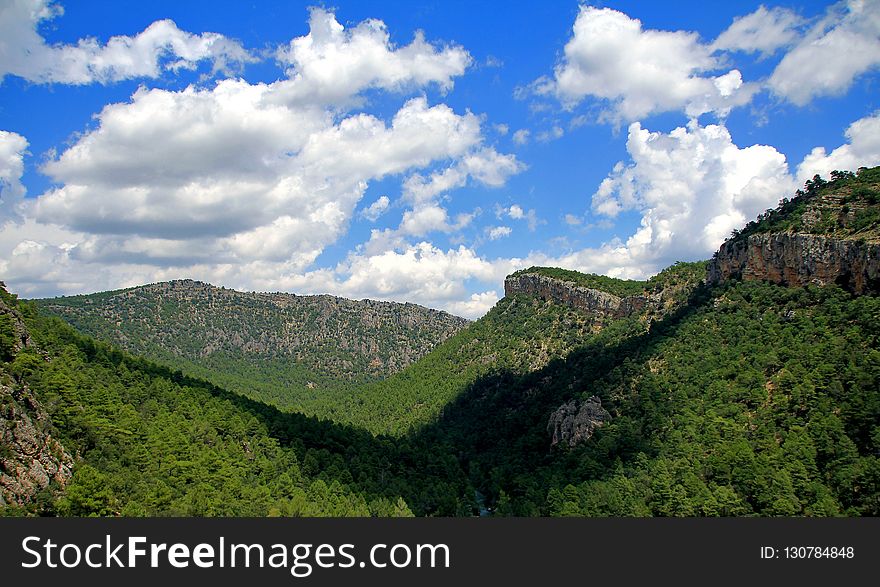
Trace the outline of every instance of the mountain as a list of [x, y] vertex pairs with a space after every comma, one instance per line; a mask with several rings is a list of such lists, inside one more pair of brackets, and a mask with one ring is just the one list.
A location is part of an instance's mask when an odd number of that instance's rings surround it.
[[[0, 283], [0, 433], [0, 514], [105, 515], [226, 515], [249, 516], [282, 515], [412, 515], [400, 496], [385, 497], [355, 484], [350, 472], [331, 466], [328, 449], [314, 450], [306, 446], [310, 437], [330, 438], [313, 419], [286, 416], [278, 411], [84, 337], [59, 320], [40, 315], [35, 305], [17, 300]], [[271, 428], [287, 430], [281, 441]], [[349, 443], [356, 444], [356, 435], [349, 435]]]
[[[804, 190], [734, 233], [708, 262], [675, 264], [648, 281], [628, 281], [539, 266], [508, 276], [504, 296], [487, 315], [457, 331], [418, 360], [391, 375], [328, 397], [330, 421], [286, 412], [99, 343], [40, 313], [36, 304], [8, 302], [22, 317], [23, 333], [16, 320], [0, 318], [2, 368], [14, 385], [26, 385], [49, 418], [45, 429], [73, 459], [73, 477], [32, 510], [53, 513], [337, 514], [496, 515], [677, 516], [880, 515], [880, 296], [876, 286], [877, 236], [880, 231], [880, 169], [864, 169], [809, 181]], [[163, 313], [150, 307], [143, 312], [167, 320], [186, 311]], [[81, 304], [82, 317], [92, 316], [89, 304]], [[170, 333], [181, 327], [162, 323]]]
[[[664, 314], [648, 322], [652, 296], [645, 286], [557, 270], [531, 269], [509, 278], [508, 296], [495, 309], [517, 305], [537, 309], [549, 304], [603, 324], [602, 329], [580, 336], [539, 369], [490, 369], [448, 391], [449, 401], [428, 434], [454, 448], [472, 483], [498, 512], [526, 515], [879, 515], [880, 507], [880, 301], [874, 288], [876, 252], [871, 246], [878, 231], [878, 168], [838, 176], [830, 182], [810, 181], [804, 191], [735, 234], [708, 264], [706, 283], [681, 289], [688, 299], [663, 306]], [[478, 321], [414, 365], [380, 385], [425, 380], [435, 369], [417, 372], [433, 358], [451, 354], [449, 345], [483, 325]], [[762, 238], [761, 255], [750, 255], [743, 271], [718, 271], [738, 258], [737, 243]], [[801, 235], [821, 240], [830, 251], [854, 247], [848, 257], [824, 257], [807, 248], [787, 255], [797, 243], [811, 242]], [[480, 339], [488, 349], [504, 346], [503, 339]], [[820, 210], [825, 224], [802, 223]]]
[[[676, 264], [648, 281], [628, 281], [555, 269], [534, 267], [514, 274], [505, 281], [505, 296], [484, 316], [439, 346], [421, 360], [388, 379], [369, 385], [349, 396], [340, 412], [347, 415], [350, 423], [367, 428], [376, 433], [403, 434], [439, 418], [447, 405], [478, 379], [496, 373], [520, 376], [542, 369], [552, 361], [562, 358], [606, 328], [608, 337], [626, 337], [645, 331], [653, 321], [665, 315], [679, 303], [683, 302], [705, 275], [705, 262]], [[585, 280], [594, 286], [598, 283], [614, 293], [580, 286]], [[628, 295], [623, 303], [629, 310], [623, 311], [617, 294]]]
[[306, 296], [278, 293], [246, 293], [189, 280], [180, 280], [102, 293], [37, 300], [40, 308], [69, 322], [80, 331], [124, 349], [253, 398], [310, 414], [332, 417], [335, 407], [357, 386], [390, 376], [423, 356], [436, 345], [461, 330], [468, 320], [416, 305], [366, 300], [356, 301], [327, 295]]

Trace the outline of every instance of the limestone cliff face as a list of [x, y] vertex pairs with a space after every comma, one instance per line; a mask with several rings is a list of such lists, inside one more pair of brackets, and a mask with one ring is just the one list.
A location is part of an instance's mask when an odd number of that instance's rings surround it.
[[[51, 434], [48, 414], [31, 391], [4, 368], [4, 364], [0, 361], [0, 507], [8, 505], [25, 506], [41, 491], [53, 484], [58, 488], [63, 488], [72, 476], [73, 458]], [[0, 298], [0, 314], [9, 316], [14, 335], [12, 351], [17, 352], [32, 345], [30, 336], [20, 315]]]
[[0, 506], [12, 505], [23, 506], [32, 500], [36, 494], [53, 484], [58, 488], [63, 488], [72, 476], [73, 458], [47, 430], [49, 424], [47, 414], [28, 388], [19, 384], [0, 384]]
[[620, 297], [599, 290], [581, 286], [565, 281], [538, 274], [525, 273], [508, 276], [505, 280], [505, 295], [525, 294], [552, 301], [593, 314], [598, 318], [619, 318], [642, 313], [654, 309], [658, 309], [664, 304], [662, 294], [649, 294]]
[[764, 280], [786, 286], [821, 285], [835, 283], [857, 294], [880, 292], [880, 244], [858, 240], [840, 239], [802, 233], [768, 233], [752, 235], [745, 239], [725, 242], [708, 265], [707, 283], [716, 284], [731, 278], [741, 278], [745, 280]]
[[562, 444], [571, 447], [587, 440], [594, 434], [595, 430], [611, 419], [609, 412], [602, 407], [600, 398], [595, 395], [581, 402], [573, 400], [564, 404], [552, 413], [549, 419], [547, 429], [551, 437], [551, 446]]

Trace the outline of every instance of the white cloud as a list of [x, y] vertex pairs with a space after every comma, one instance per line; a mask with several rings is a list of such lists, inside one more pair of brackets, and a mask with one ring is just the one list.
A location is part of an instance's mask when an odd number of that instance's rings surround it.
[[462, 75], [473, 60], [466, 50], [458, 46], [446, 46], [439, 49], [427, 42], [420, 31], [410, 44], [399, 48], [392, 44], [386, 26], [382, 21], [373, 19], [364, 21], [348, 31], [336, 19], [333, 13], [321, 8], [312, 8], [309, 22], [310, 30], [308, 35], [293, 39], [290, 44], [277, 52], [278, 61], [288, 66], [288, 74], [293, 83], [284, 88], [283, 98], [295, 103], [317, 103], [345, 105], [362, 91], [369, 88], [398, 91], [421, 87], [434, 83], [444, 90], [452, 89], [454, 77]]
[[860, 167], [870, 167], [880, 165], [880, 111], [852, 123], [845, 132], [847, 143], [827, 153], [823, 147], [816, 147], [805, 158], [798, 168], [797, 173], [798, 180], [802, 182], [818, 174], [827, 179], [831, 171], [855, 171]]
[[382, 195], [368, 207], [362, 210], [361, 215], [369, 221], [374, 222], [388, 209], [390, 202], [389, 196]]
[[741, 148], [734, 144], [727, 129], [720, 125], [701, 126], [694, 120], [685, 128], [678, 128], [667, 134], [648, 131], [636, 122], [629, 127], [627, 149], [633, 161], [628, 165], [618, 164], [592, 197], [593, 212], [611, 217], [625, 210], [637, 210], [642, 216], [640, 228], [624, 242], [612, 243], [598, 251], [588, 250], [577, 256], [582, 264], [613, 274], [644, 275], [657, 271], [677, 260], [689, 260], [708, 257], [732, 231], [793, 192], [795, 185], [784, 156], [772, 147], [759, 145]]
[[239, 246], [246, 239], [264, 240], [264, 230], [286, 216], [287, 244], [324, 246], [339, 237], [370, 180], [426, 165], [435, 160], [461, 156], [480, 140], [479, 122], [471, 113], [460, 117], [445, 105], [429, 107], [423, 97], [410, 100], [395, 115], [390, 125], [372, 116], [358, 113], [333, 125], [325, 114], [266, 103], [275, 86], [225, 80], [211, 90], [139, 90], [129, 103], [108, 106], [99, 116], [100, 127], [84, 136], [57, 159], [45, 164], [44, 171], [61, 186], [40, 197], [34, 207], [38, 219], [90, 232], [181, 239], [210, 236], [221, 239], [236, 236], [231, 248], [240, 251], [257, 249]]
[[564, 215], [564, 220], [567, 225], [574, 226], [580, 225], [583, 221], [581, 217], [574, 215], [569, 213]]
[[711, 46], [714, 50], [741, 51], [748, 53], [760, 53], [764, 56], [771, 55], [781, 48], [791, 45], [798, 36], [798, 28], [802, 26], [804, 21], [801, 17], [791, 10], [779, 7], [768, 9], [761, 4], [758, 9], [748, 15], [736, 18], [729, 28], [722, 32]]
[[493, 128], [499, 135], [504, 136], [509, 133], [509, 125], [501, 123], [493, 124]]
[[529, 231], [534, 231], [539, 223], [544, 223], [537, 216], [536, 212], [533, 208], [526, 211], [518, 204], [514, 204], [509, 207], [497, 209], [496, 212], [496, 216], [500, 218], [506, 215], [510, 218], [516, 220], [526, 220]]
[[105, 83], [141, 77], [157, 78], [165, 71], [195, 68], [200, 61], [211, 61], [215, 71], [225, 71], [228, 66], [256, 60], [239, 43], [217, 33], [194, 34], [180, 30], [172, 20], [158, 20], [135, 36], [113, 36], [104, 44], [93, 38], [82, 39], [76, 44], [48, 44], [38, 31], [40, 25], [61, 15], [64, 10], [49, 0], [11, 0], [0, 7], [0, 82], [7, 75], [15, 75], [36, 83], [88, 84], [95, 82]]
[[841, 95], [849, 89], [856, 77], [880, 66], [880, 0], [850, 0], [831, 7], [827, 16], [812, 28], [779, 63], [768, 80], [768, 85], [775, 94], [798, 105], [805, 105], [815, 97]]
[[434, 231], [448, 232], [452, 230], [447, 221], [447, 211], [439, 205], [433, 204], [427, 204], [405, 212], [399, 228], [400, 233], [405, 235], [422, 236]]
[[520, 129], [515, 131], [512, 138], [515, 144], [520, 145], [524, 145], [528, 143], [530, 134], [531, 134], [529, 130], [525, 129]]
[[23, 200], [26, 191], [21, 181], [24, 170], [23, 158], [29, 143], [23, 136], [16, 133], [0, 130], [0, 223], [9, 218], [17, 217], [18, 213], [17, 208]]
[[469, 299], [461, 301], [453, 301], [446, 304], [446, 310], [453, 314], [473, 319], [480, 317], [490, 310], [496, 304], [500, 298], [495, 290], [472, 294]]
[[436, 197], [453, 189], [465, 186], [469, 177], [481, 184], [491, 187], [498, 187], [504, 184], [509, 177], [522, 171], [526, 167], [512, 155], [502, 155], [490, 147], [482, 147], [463, 156], [454, 164], [440, 171], [432, 172], [427, 178], [417, 172], [405, 180], [403, 194], [405, 200], [416, 204], [433, 201]]
[[564, 130], [559, 126], [557, 125], [548, 130], [543, 131], [536, 136], [536, 140], [540, 142], [548, 142], [562, 138], [564, 134]]
[[508, 236], [512, 233], [512, 229], [507, 226], [497, 226], [493, 227], [486, 227], [486, 232], [490, 240], [497, 240], [504, 237]]
[[[12, 288], [33, 296], [112, 288], [166, 279], [191, 277], [242, 289], [278, 289], [310, 284], [341, 295], [365, 294], [405, 300], [410, 290], [427, 303], [465, 299], [463, 281], [486, 264], [468, 249], [446, 251], [407, 243], [407, 238], [432, 230], [455, 231], [469, 225], [480, 209], [451, 218], [436, 197], [470, 182], [496, 188], [525, 167], [514, 157], [485, 146], [479, 115], [458, 114], [445, 104], [430, 105], [424, 96], [408, 99], [388, 121], [366, 112], [347, 112], [338, 106], [358, 103], [357, 92], [372, 89], [396, 91], [435, 83], [446, 89], [470, 59], [464, 49], [431, 47], [422, 37], [399, 49], [391, 45], [383, 24], [374, 20], [346, 32], [330, 13], [312, 11], [312, 23], [324, 27], [291, 44], [292, 77], [267, 84], [225, 79], [208, 88], [190, 87], [180, 91], [141, 88], [126, 102], [108, 105], [95, 118], [95, 124], [58, 155], [54, 155], [41, 167], [54, 186], [27, 203], [23, 218], [0, 228], [0, 271]], [[399, 230], [374, 230], [370, 241], [358, 248], [340, 273], [311, 267], [324, 249], [344, 235], [370, 182], [392, 176], [409, 177], [402, 202], [410, 205]], [[5, 199], [9, 193], [22, 194], [20, 157], [27, 142], [11, 132], [0, 137]], [[448, 296], [417, 280], [434, 276], [432, 264], [459, 268], [448, 276]], [[370, 73], [353, 80], [347, 77], [321, 78], [321, 66], [343, 74], [352, 63]], [[360, 211], [365, 218], [376, 218], [392, 204], [386, 195]], [[397, 258], [416, 267], [413, 274], [385, 268], [384, 261]], [[376, 284], [359, 269], [376, 267], [392, 276]], [[413, 281], [389, 286], [391, 278]]]
[[615, 10], [582, 6], [573, 27], [573, 35], [564, 48], [564, 60], [555, 68], [554, 79], [537, 80], [535, 88], [538, 93], [554, 95], [571, 107], [588, 96], [609, 102], [610, 110], [605, 117], [615, 120], [635, 120], [654, 113], [683, 110], [691, 117], [713, 111], [723, 116], [732, 108], [749, 102], [756, 89], [750, 84], [743, 84], [739, 70], [734, 69], [715, 77], [711, 73], [722, 69], [722, 63], [714, 56], [712, 47], [702, 43], [696, 33], [677, 31], [643, 30], [640, 21]]
[[353, 253], [334, 270], [321, 269], [285, 279], [276, 277], [264, 285], [266, 289], [281, 287], [304, 293], [331, 291], [344, 296], [357, 299], [364, 298], [391, 300], [406, 300], [432, 307], [443, 308], [468, 317], [476, 317], [491, 306], [494, 292], [479, 293], [476, 298], [469, 294], [465, 282], [471, 279], [485, 282], [501, 280], [511, 266], [507, 261], [496, 263], [480, 258], [472, 249], [462, 246], [444, 251], [430, 243], [425, 241], [370, 255]]

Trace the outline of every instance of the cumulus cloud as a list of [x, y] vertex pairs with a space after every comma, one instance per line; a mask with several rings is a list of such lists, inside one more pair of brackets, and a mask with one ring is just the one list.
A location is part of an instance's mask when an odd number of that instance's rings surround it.
[[533, 85], [539, 94], [552, 94], [571, 107], [588, 97], [606, 101], [609, 109], [604, 116], [614, 121], [634, 120], [659, 112], [684, 110], [690, 117], [713, 111], [723, 116], [732, 108], [749, 102], [756, 89], [752, 84], [743, 84], [740, 71], [733, 69], [719, 75], [711, 75], [723, 69], [721, 61], [713, 55], [713, 47], [701, 42], [696, 32], [644, 30], [640, 21], [615, 10], [582, 6], [573, 27], [573, 35], [564, 48], [564, 57], [555, 69], [553, 79], [540, 79]]
[[525, 129], [520, 129], [515, 131], [512, 138], [515, 144], [520, 145], [524, 145], [528, 143], [530, 134], [531, 134], [529, 130]]
[[535, 209], [524, 210], [519, 204], [514, 204], [508, 207], [496, 207], [496, 215], [499, 219], [506, 216], [514, 220], [522, 220], [526, 222], [529, 230], [534, 231], [539, 224], [544, 222], [538, 218]]
[[786, 8], [776, 7], [769, 9], [762, 5], [757, 10], [745, 16], [735, 18], [731, 26], [719, 35], [712, 45], [714, 50], [735, 51], [742, 51], [748, 53], [759, 53], [763, 56], [771, 55], [780, 49], [791, 45], [799, 35], [799, 29], [804, 23], [804, 19], [794, 12]]
[[285, 87], [283, 93], [285, 99], [295, 102], [345, 104], [362, 91], [370, 88], [398, 91], [424, 86], [433, 83], [445, 91], [453, 87], [453, 78], [461, 75], [473, 61], [468, 52], [460, 46], [445, 46], [439, 49], [427, 42], [421, 32], [416, 33], [414, 40], [408, 45], [398, 48], [391, 43], [390, 36], [384, 23], [375, 19], [366, 20], [348, 31], [336, 19], [333, 13], [321, 8], [312, 8], [309, 22], [310, 30], [308, 35], [296, 38], [277, 52], [278, 61], [288, 67], [288, 74], [293, 83]]
[[492, 290], [484, 292], [471, 294], [470, 298], [460, 301], [453, 301], [447, 304], [446, 308], [450, 313], [461, 316], [474, 319], [481, 317], [493, 307], [500, 298], [495, 290]]
[[[330, 12], [315, 10], [311, 13], [312, 32], [295, 40], [280, 54], [290, 62], [290, 77], [267, 84], [227, 79], [206, 87], [191, 87], [178, 91], [141, 87], [127, 101], [109, 105], [96, 115], [93, 126], [41, 166], [54, 187], [27, 202], [25, 217], [5, 224], [0, 232], [0, 272], [16, 290], [33, 296], [106, 289], [185, 276], [244, 289], [288, 289], [446, 304], [466, 299], [464, 281], [484, 270], [484, 263], [468, 248], [444, 251], [431, 245], [414, 245], [407, 240], [432, 230], [455, 231], [470, 223], [478, 211], [453, 217], [439, 204], [449, 191], [471, 183], [496, 188], [525, 167], [515, 158], [485, 145], [480, 117], [469, 112], [457, 113], [445, 104], [430, 105], [425, 95], [408, 99], [387, 119], [362, 111], [351, 111], [365, 90], [399, 91], [434, 84], [447, 89], [470, 60], [463, 48], [432, 46], [419, 35], [409, 46], [394, 47], [381, 21], [370, 21], [346, 31]], [[356, 212], [370, 183], [390, 176], [408, 178], [402, 187], [404, 219], [399, 230], [377, 230], [338, 270], [314, 269], [314, 262], [326, 247], [344, 235], [356, 213], [372, 221], [388, 209], [392, 200], [385, 195]], [[0, 135], [3, 200], [20, 195], [21, 155], [28, 144], [16, 134]], [[448, 272], [446, 290], [432, 291], [435, 268]], [[398, 271], [384, 264], [395, 260], [414, 269]], [[372, 280], [372, 269], [389, 275], [384, 282]], [[351, 67], [360, 72], [353, 78], [345, 74]], [[322, 71], [337, 72], [324, 79]]]
[[361, 215], [369, 221], [374, 222], [387, 210], [390, 204], [390, 199], [386, 195], [381, 196], [369, 206], [361, 211]]
[[413, 244], [407, 244], [374, 254], [352, 253], [334, 269], [320, 269], [280, 280], [276, 277], [266, 288], [279, 286], [301, 292], [321, 292], [332, 291], [344, 296], [357, 299], [364, 298], [411, 301], [431, 307], [442, 308], [467, 317], [477, 317], [486, 311], [497, 299], [495, 292], [473, 295], [469, 294], [465, 282], [471, 279], [486, 282], [498, 282], [515, 266], [516, 261], [490, 261], [482, 258], [473, 250], [464, 246], [444, 250], [426, 241]]
[[818, 174], [827, 178], [832, 170], [847, 170], [854, 171], [861, 167], [870, 167], [880, 165], [880, 111], [873, 114], [852, 123], [845, 132], [847, 143], [838, 147], [827, 153], [824, 147], [816, 147], [807, 155], [802, 163], [798, 166], [797, 175], [800, 183]]
[[24, 170], [23, 158], [29, 143], [23, 136], [16, 133], [7, 131], [0, 131], [0, 223], [9, 218], [17, 217], [18, 213], [17, 209], [23, 200], [26, 191], [21, 181]]
[[479, 123], [474, 115], [458, 115], [445, 105], [429, 106], [424, 98], [410, 99], [388, 124], [368, 114], [353, 115], [333, 125], [326, 115], [267, 103], [266, 96], [274, 91], [274, 86], [225, 79], [210, 91], [190, 88], [180, 92], [141, 89], [130, 102], [108, 106], [97, 117], [99, 125], [56, 159], [45, 164], [42, 170], [61, 186], [39, 197], [34, 212], [41, 221], [67, 225], [76, 230], [104, 234], [133, 234], [159, 238], [237, 237], [237, 242], [266, 239], [262, 229], [287, 216], [286, 228], [297, 242], [324, 245], [339, 236], [370, 180], [427, 164], [436, 159], [460, 156], [480, 140]]
[[194, 34], [180, 30], [172, 20], [157, 20], [135, 36], [113, 36], [104, 44], [93, 38], [82, 39], [76, 44], [48, 44], [38, 31], [40, 25], [61, 15], [64, 9], [48, 0], [11, 0], [0, 7], [0, 82], [7, 75], [14, 75], [36, 83], [90, 84], [95, 82], [106, 83], [135, 78], [156, 78], [166, 71], [195, 68], [202, 60], [211, 62], [215, 71], [225, 71], [228, 67], [256, 60], [237, 42], [217, 33]]
[[880, 66], [880, 0], [851, 0], [831, 6], [826, 17], [818, 23], [787, 53], [774, 70], [768, 81], [768, 85], [775, 94], [797, 105], [805, 105], [815, 97], [840, 95], [847, 91], [858, 76]]
[[460, 230], [469, 224], [477, 212], [470, 214], [458, 214], [455, 224], [448, 222], [448, 212], [439, 202], [439, 197], [454, 189], [462, 187], [472, 182], [489, 187], [499, 187], [505, 184], [509, 177], [522, 171], [526, 167], [512, 155], [504, 155], [489, 147], [481, 147], [462, 156], [451, 166], [433, 172], [427, 176], [416, 173], [407, 178], [403, 185], [403, 200], [411, 205], [411, 209], [405, 211], [398, 231], [401, 235], [422, 236], [434, 231], [449, 232]]
[[[612, 218], [624, 210], [636, 210], [642, 215], [640, 228], [624, 242], [609, 244], [589, 262], [589, 254], [581, 254], [583, 261], [611, 273], [650, 274], [675, 261], [708, 257], [732, 231], [791, 193], [795, 186], [784, 156], [771, 146], [757, 145], [741, 148], [734, 144], [727, 129], [721, 125], [700, 126], [696, 121], [667, 133], [651, 132], [634, 122], [629, 128], [627, 148], [632, 161], [628, 164], [619, 163], [602, 183], [592, 199], [593, 212]], [[599, 267], [601, 260], [611, 265]]]
[[442, 170], [433, 172], [427, 177], [417, 173], [406, 179], [403, 186], [403, 195], [405, 200], [416, 204], [433, 201], [436, 197], [453, 189], [465, 186], [470, 178], [481, 184], [490, 187], [499, 187], [505, 183], [509, 177], [522, 171], [526, 168], [514, 155], [498, 153], [493, 147], [483, 147], [462, 157], [454, 164]]
[[486, 227], [486, 232], [490, 240], [497, 240], [504, 237], [508, 236], [512, 233], [512, 229], [507, 226], [497, 226], [493, 227]]

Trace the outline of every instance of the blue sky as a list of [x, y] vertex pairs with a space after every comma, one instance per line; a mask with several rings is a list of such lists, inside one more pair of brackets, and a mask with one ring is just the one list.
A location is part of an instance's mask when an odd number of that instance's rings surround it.
[[0, 276], [11, 290], [28, 297], [81, 293], [187, 277], [239, 289], [411, 301], [473, 318], [485, 313], [503, 294], [504, 275], [538, 263], [629, 278], [645, 278], [676, 261], [708, 258], [728, 233], [792, 192], [813, 174], [880, 164], [880, 119], [877, 86], [880, 61], [880, 1], [758, 3], [754, 2], [336, 2], [331, 5], [285, 2], [50, 2], [46, 0], [0, 0]]

